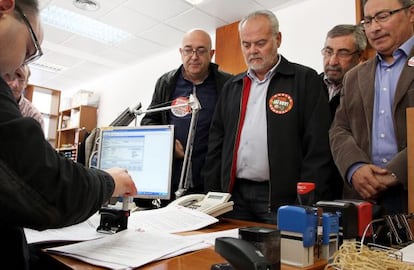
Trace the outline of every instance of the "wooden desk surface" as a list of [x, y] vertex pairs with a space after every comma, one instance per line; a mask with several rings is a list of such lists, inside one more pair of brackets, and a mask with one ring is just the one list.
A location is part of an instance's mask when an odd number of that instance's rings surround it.
[[[198, 251], [192, 252], [175, 257], [150, 263], [137, 269], [145, 270], [187, 270], [191, 269], [206, 270], [210, 270], [212, 264], [226, 262], [225, 259], [215, 252], [213, 247], [204, 249]], [[249, 226], [259, 226], [272, 228], [276, 228], [275, 225], [228, 219], [221, 219], [218, 223], [209, 226], [200, 230], [192, 232], [180, 233], [180, 235], [190, 235], [200, 233], [207, 233]], [[54, 269], [94, 270], [101, 270], [106, 268], [91, 265], [78, 260], [63, 256], [51, 254], [47, 254], [54, 259], [52, 260]], [[299, 269], [308, 270], [323, 270], [326, 263], [326, 261], [319, 261], [310, 267], [304, 268], [298, 268], [282, 264], [281, 269], [284, 270], [295, 270]]]

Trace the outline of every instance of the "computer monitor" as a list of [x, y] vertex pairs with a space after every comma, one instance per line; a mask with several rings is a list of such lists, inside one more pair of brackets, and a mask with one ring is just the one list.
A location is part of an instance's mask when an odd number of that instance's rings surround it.
[[138, 193], [133, 196], [140, 199], [154, 199], [169, 200], [171, 197], [171, 181], [172, 165], [174, 145], [174, 125], [161, 125], [159, 126], [123, 127], [119, 126], [101, 128], [98, 152], [97, 167], [101, 169], [106, 169], [114, 167], [119, 167], [126, 168], [137, 186]]

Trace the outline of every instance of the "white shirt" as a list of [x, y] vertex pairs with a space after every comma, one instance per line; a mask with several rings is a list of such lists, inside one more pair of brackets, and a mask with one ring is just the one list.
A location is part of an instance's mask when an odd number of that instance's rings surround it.
[[246, 73], [252, 81], [249, 98], [247, 104], [245, 118], [241, 134], [237, 157], [237, 166], [236, 177], [259, 181], [267, 181], [270, 179], [267, 135], [267, 123], [266, 110], [267, 102], [266, 98], [267, 94], [267, 90], [272, 77], [275, 73], [276, 68], [280, 62], [281, 57], [279, 56], [278, 63], [266, 74], [264, 79], [261, 82], [251, 70]]

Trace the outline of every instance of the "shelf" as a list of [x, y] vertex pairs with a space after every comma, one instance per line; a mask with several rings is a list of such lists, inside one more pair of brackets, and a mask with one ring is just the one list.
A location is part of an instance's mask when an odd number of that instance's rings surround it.
[[66, 128], [58, 129], [57, 131], [59, 132], [72, 131], [80, 129], [79, 127], [68, 127], [70, 128]]
[[90, 106], [77, 106], [77, 107], [66, 109], [59, 112], [57, 134], [58, 132], [57, 151], [63, 154], [67, 157], [75, 161], [78, 159], [79, 148], [84, 140], [87, 133], [91, 131], [96, 128], [97, 120], [97, 108]]

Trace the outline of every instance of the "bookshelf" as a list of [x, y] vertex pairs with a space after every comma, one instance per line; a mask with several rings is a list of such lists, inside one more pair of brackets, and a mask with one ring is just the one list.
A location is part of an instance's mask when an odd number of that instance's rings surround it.
[[97, 123], [97, 108], [90, 106], [79, 106], [64, 110], [59, 112], [59, 121], [57, 133], [58, 133], [57, 151], [61, 153], [65, 156], [75, 161], [77, 160], [78, 153], [79, 147], [81, 143], [84, 139], [86, 134], [96, 127]]
[[25, 97], [32, 102], [33, 105], [39, 110], [43, 117], [44, 123], [44, 131], [45, 137], [53, 147], [56, 147], [59, 110], [61, 94], [61, 90], [57, 90], [29, 84], [26, 88], [24, 94]]

